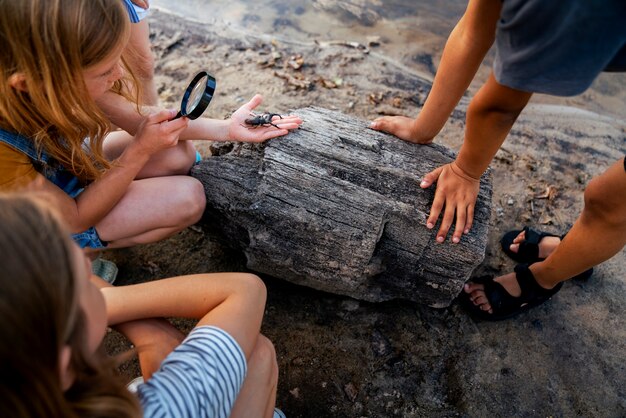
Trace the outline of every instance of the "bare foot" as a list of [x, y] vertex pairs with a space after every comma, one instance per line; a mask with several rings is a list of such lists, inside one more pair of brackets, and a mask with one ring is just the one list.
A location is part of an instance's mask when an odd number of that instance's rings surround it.
[[[464, 285], [464, 291], [469, 294], [469, 298], [475, 306], [491, 314], [493, 311], [489, 301], [484, 291], [484, 284], [469, 282]], [[518, 282], [516, 273], [511, 273], [495, 278], [494, 281], [502, 285], [509, 294], [514, 297], [520, 297], [522, 292]], [[537, 271], [531, 271], [538, 285], [545, 290], [553, 289], [557, 284], [557, 283], [546, 282], [538, 277]], [[541, 263], [537, 263], [535, 267]]]
[[[539, 242], [538, 246], [539, 248], [538, 257], [542, 259], [546, 258], [554, 251], [561, 241], [560, 237], [543, 237]], [[512, 252], [517, 253], [519, 250], [519, 244], [525, 240], [525, 231], [522, 231], [513, 241], [509, 248]]]
[[[470, 295], [469, 297], [473, 304], [481, 308], [481, 310], [493, 313], [491, 306], [484, 291], [484, 285], [471, 282], [469, 282], [464, 285], [464, 291]], [[515, 273], [512, 273], [493, 279], [502, 285], [511, 296], [518, 297], [521, 295], [521, 289], [519, 286]]]

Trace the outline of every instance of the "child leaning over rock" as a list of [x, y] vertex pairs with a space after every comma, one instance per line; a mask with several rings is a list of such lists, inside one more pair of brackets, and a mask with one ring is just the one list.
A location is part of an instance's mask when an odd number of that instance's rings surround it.
[[[473, 78], [486, 53], [495, 41], [496, 55], [492, 74], [473, 98], [468, 108], [464, 142], [455, 161], [426, 174], [421, 185], [425, 188], [437, 183], [435, 196], [427, 223], [427, 228], [433, 228], [442, 214], [436, 241], [443, 243], [453, 224], [452, 242], [459, 242], [472, 226], [474, 206], [478, 192], [479, 180], [510, 131], [515, 121], [535, 92], [564, 96], [583, 93], [602, 70], [626, 72], [626, 3], [622, 0], [573, 0], [550, 2], [538, 0], [470, 0], [466, 11], [447, 41], [431, 92], [417, 118], [383, 117], [373, 121], [371, 128], [388, 132], [408, 141], [423, 144], [431, 142], [441, 129]], [[498, 277], [483, 277], [468, 282], [461, 297], [470, 311], [485, 320], [503, 319], [544, 302], [560, 289], [562, 282], [578, 275], [588, 275], [591, 267], [611, 257], [626, 245], [626, 166], [623, 158], [589, 183], [585, 191], [585, 206], [583, 212], [563, 240], [527, 228], [507, 234], [502, 241], [503, 249], [520, 263], [513, 273]]]

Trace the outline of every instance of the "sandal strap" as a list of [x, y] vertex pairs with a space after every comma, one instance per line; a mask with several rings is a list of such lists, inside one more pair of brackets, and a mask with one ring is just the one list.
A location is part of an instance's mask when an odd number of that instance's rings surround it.
[[500, 315], [507, 315], [518, 309], [523, 302], [517, 297], [512, 296], [500, 283], [494, 281], [494, 276], [484, 276], [482, 277], [475, 278], [471, 280], [476, 283], [483, 284], [485, 295], [495, 314]]
[[525, 239], [519, 245], [518, 254], [520, 258], [527, 260], [531, 260], [538, 259], [539, 249], [539, 243], [546, 234], [542, 232], [529, 227], [525, 226], [522, 231], [525, 232]]
[[559, 290], [562, 284], [560, 283], [551, 289], [545, 289], [538, 284], [532, 272], [529, 268], [529, 264], [517, 264], [514, 269], [518, 283], [521, 289], [521, 293], [519, 300], [525, 303], [534, 303], [547, 300]]
[[561, 236], [550, 233], [539, 231], [527, 226], [525, 226], [522, 231], [525, 232], [525, 237], [524, 241], [519, 244], [518, 254], [522, 259], [527, 260], [534, 260], [539, 259], [539, 244], [542, 239], [546, 237], [557, 237], [561, 238]]

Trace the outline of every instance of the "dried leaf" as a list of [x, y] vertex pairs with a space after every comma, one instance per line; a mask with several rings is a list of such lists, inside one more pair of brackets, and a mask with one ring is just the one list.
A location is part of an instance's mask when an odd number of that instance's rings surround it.
[[551, 201], [556, 198], [558, 194], [558, 190], [555, 186], [551, 185], [547, 186], [543, 193], [540, 194], [535, 196], [535, 198], [540, 199], [547, 199]]
[[319, 81], [322, 85], [322, 86], [326, 88], [331, 89], [337, 88], [337, 86], [333, 81], [322, 78], [320, 78]]
[[392, 100], [392, 106], [398, 108], [402, 108], [403, 106], [403, 99], [400, 97], [394, 97]]
[[289, 85], [297, 89], [304, 89], [308, 90], [311, 86], [311, 81], [307, 79], [301, 74], [292, 75], [282, 71], [275, 71], [274, 74], [277, 77], [285, 79]]
[[304, 64], [304, 59], [301, 54], [297, 54], [290, 57], [287, 62], [286, 65], [290, 67], [295, 70], [299, 70]]
[[368, 97], [369, 101], [376, 105], [381, 103], [383, 99], [383, 93], [379, 92], [380, 93], [370, 93]]

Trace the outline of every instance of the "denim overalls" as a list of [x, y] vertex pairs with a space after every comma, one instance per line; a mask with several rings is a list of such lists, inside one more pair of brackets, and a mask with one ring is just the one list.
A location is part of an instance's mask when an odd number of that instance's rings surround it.
[[[6, 144], [28, 156], [36, 170], [72, 198], [78, 196], [84, 189], [78, 178], [66, 169], [43, 150], [40, 151], [35, 148], [33, 141], [26, 137], [0, 129], [0, 141]], [[87, 230], [77, 234], [73, 234], [72, 237], [78, 245], [82, 248], [88, 247], [97, 249], [106, 247], [107, 243], [100, 239], [94, 226]]]

